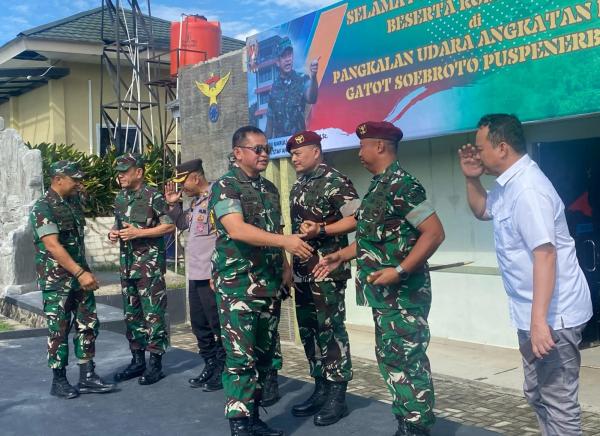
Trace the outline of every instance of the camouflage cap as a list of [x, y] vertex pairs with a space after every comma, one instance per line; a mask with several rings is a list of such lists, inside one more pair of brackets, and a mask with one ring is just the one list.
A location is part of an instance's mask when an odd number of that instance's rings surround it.
[[287, 49], [293, 50], [293, 46], [291, 41], [289, 37], [286, 36], [281, 39], [278, 44], [277, 49], [277, 54], [279, 57], [283, 55]]
[[63, 160], [52, 163], [50, 166], [50, 176], [65, 175], [70, 177], [74, 179], [82, 179], [86, 174], [80, 170], [79, 165], [75, 162], [66, 160]]
[[116, 170], [120, 172], [127, 171], [130, 167], [144, 168], [144, 159], [140, 154], [126, 153], [116, 158]]

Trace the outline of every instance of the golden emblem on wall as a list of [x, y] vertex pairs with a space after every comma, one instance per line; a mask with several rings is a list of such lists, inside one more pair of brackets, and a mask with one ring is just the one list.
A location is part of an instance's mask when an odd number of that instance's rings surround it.
[[219, 112], [217, 100], [217, 96], [221, 93], [228, 82], [231, 72], [229, 72], [222, 78], [212, 73], [209, 79], [204, 82], [195, 81], [196, 85], [200, 92], [209, 98], [209, 120], [214, 123], [218, 120]]

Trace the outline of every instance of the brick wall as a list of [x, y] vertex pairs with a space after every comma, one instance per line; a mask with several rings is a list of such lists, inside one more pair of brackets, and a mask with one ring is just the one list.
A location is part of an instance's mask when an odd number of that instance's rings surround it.
[[114, 222], [114, 217], [98, 217], [94, 219], [86, 218], [85, 240], [86, 246], [86, 257], [91, 268], [101, 266], [118, 266], [119, 262], [119, 244], [113, 244], [108, 240], [107, 235]]

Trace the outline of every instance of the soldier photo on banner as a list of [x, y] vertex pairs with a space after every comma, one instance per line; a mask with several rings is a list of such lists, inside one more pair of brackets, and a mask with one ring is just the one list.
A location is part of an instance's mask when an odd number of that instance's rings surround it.
[[[253, 81], [257, 87], [255, 101], [251, 101], [249, 105], [249, 118], [252, 124], [264, 130], [269, 142], [274, 148], [275, 156], [285, 152], [285, 142], [293, 134], [306, 129], [310, 108], [318, 100], [318, 87], [319, 57], [308, 60], [303, 55], [302, 37], [290, 32], [290, 34], [277, 34], [260, 41], [255, 41], [250, 44], [249, 69], [253, 74]], [[295, 37], [299, 37], [296, 45]]]

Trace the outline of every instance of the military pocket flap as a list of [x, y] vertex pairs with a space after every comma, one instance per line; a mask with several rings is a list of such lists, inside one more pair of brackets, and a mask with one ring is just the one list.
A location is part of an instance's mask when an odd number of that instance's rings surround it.
[[143, 223], [145, 224], [148, 218], [148, 214], [146, 209], [144, 208], [137, 208], [132, 210], [131, 215], [131, 221], [138, 223]]
[[60, 223], [59, 227], [61, 231], [70, 231], [76, 229], [75, 222], [72, 218], [63, 218]]

